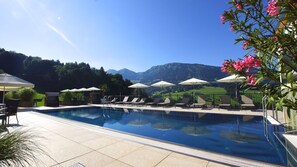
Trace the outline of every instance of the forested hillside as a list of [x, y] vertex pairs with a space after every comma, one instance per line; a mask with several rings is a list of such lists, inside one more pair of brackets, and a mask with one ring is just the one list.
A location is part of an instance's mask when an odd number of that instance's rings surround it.
[[3, 73], [3, 72], [20, 77], [35, 84], [35, 89], [40, 92], [53, 91], [59, 91], [63, 89], [80, 88], [85, 87], [89, 87], [93, 86], [101, 88], [104, 93], [109, 94], [116, 94], [120, 93], [125, 94], [130, 94], [131, 89], [128, 89], [128, 86], [132, 83], [128, 80], [124, 80], [120, 74], [107, 74], [102, 67], [100, 69], [92, 68], [88, 64], [84, 63], [67, 63], [65, 64], [58, 61], [52, 60], [44, 60], [38, 57], [27, 56], [23, 54], [10, 51], [6, 51], [5, 49], [0, 49], [0, 72]]

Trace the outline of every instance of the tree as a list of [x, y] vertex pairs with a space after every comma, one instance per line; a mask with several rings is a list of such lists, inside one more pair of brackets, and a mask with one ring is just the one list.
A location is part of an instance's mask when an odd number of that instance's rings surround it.
[[[260, 0], [234, 0], [229, 2], [230, 6], [229, 10], [224, 12], [225, 13], [221, 16], [222, 24], [230, 23], [230, 30], [239, 35], [235, 43], [242, 43], [242, 48], [246, 50], [247, 52], [244, 59], [232, 60], [225, 60], [222, 67], [222, 71], [243, 76], [246, 76], [248, 84], [258, 86], [269, 98], [269, 102], [270, 104], [274, 103], [280, 109], [283, 107], [296, 110], [297, 106], [296, 99], [297, 85], [294, 79], [297, 71], [297, 36], [296, 32], [297, 26], [297, 9], [296, 0], [281, 0], [277, 1], [273, 0], [269, 2]], [[251, 70], [256, 68], [257, 70], [256, 74], [249, 73]]]

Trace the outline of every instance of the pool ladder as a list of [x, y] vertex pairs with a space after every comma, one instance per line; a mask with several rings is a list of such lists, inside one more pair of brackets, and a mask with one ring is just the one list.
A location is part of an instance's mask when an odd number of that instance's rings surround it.
[[267, 116], [268, 118], [267, 107], [267, 100], [268, 96], [266, 94], [262, 99], [262, 108], [263, 114], [264, 120], [263, 118], [264, 130], [264, 135], [269, 143], [270, 143], [270, 141], [268, 133], [269, 132], [268, 129], [268, 121]]
[[[291, 150], [289, 146], [288, 148], [288, 143], [286, 143], [284, 138], [283, 135], [284, 134], [290, 134], [295, 133], [295, 135], [297, 131], [288, 131], [282, 132], [281, 133], [280, 128], [279, 126], [275, 128], [273, 128], [273, 134], [279, 142], [285, 149], [288, 157], [290, 157], [288, 160], [288, 166], [296, 166], [297, 164], [297, 159], [296, 150], [292, 149]], [[267, 103], [267, 99], [268, 97], [266, 94], [262, 99], [262, 105], [264, 121], [263, 120], [264, 128], [264, 135], [268, 142], [272, 145], [274, 145], [273, 142], [274, 141], [271, 141], [269, 136], [268, 121]], [[274, 108], [272, 112], [273, 115], [272, 116], [278, 120], [278, 115], [276, 109]], [[281, 126], [284, 128], [285, 128], [285, 123], [280, 125]]]

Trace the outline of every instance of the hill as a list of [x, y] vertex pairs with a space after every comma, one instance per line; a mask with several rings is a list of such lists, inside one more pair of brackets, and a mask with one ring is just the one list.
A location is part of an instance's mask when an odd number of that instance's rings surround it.
[[214, 81], [214, 80], [222, 78], [226, 76], [226, 74], [221, 72], [220, 68], [221, 67], [198, 64], [175, 63], [171, 63], [167, 64], [161, 65], [151, 67], [151, 68], [144, 72], [139, 72], [137, 73], [133, 71], [127, 69], [123, 69], [118, 71], [114, 70], [110, 70], [106, 71], [109, 73], [116, 74], [116, 73], [120, 74], [126, 79], [128, 79], [134, 82], [140, 82], [150, 84], [157, 81], [163, 80], [175, 83], [188, 79], [193, 77], [208, 81]]
[[135, 72], [125, 68], [118, 71], [114, 70], [110, 69], [112, 70], [107, 70], [107, 73], [112, 74], [119, 74], [123, 76], [123, 77], [127, 79], [129, 78], [129, 80], [138, 80], [139, 78], [139, 77], [138, 73]]
[[17, 53], [12, 51], [8, 51], [0, 48], [0, 73], [8, 73], [16, 76], [26, 80], [35, 84], [35, 90], [41, 93], [51, 91], [59, 91], [65, 89], [79, 88], [86, 87], [91, 87], [95, 86], [100, 88], [102, 93], [109, 94], [117, 94], [120, 92], [123, 94], [129, 94], [133, 91], [127, 87], [132, 84], [129, 80], [124, 80], [121, 75], [117, 74], [113, 75], [111, 74], [107, 74], [103, 67], [99, 69], [91, 68], [89, 64], [83, 63], [62, 63], [58, 61], [41, 59], [40, 57], [27, 56], [21, 53]]

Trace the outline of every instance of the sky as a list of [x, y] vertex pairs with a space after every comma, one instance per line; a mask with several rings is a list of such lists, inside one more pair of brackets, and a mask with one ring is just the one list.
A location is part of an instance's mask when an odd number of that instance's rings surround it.
[[245, 52], [241, 48], [240, 44], [234, 45], [234, 41], [237, 35], [229, 30], [229, 26], [220, 24], [220, 15], [228, 9], [227, 0], [0, 0], [0, 48], [25, 54], [29, 56], [37, 56], [44, 59], [57, 60], [64, 63], [69, 62], [87, 62], [91, 67], [117, 70], [125, 68], [138, 72], [143, 72], [153, 66], [176, 62], [185, 63], [193, 63], [220, 66], [225, 59], [233, 59], [242, 58]]

